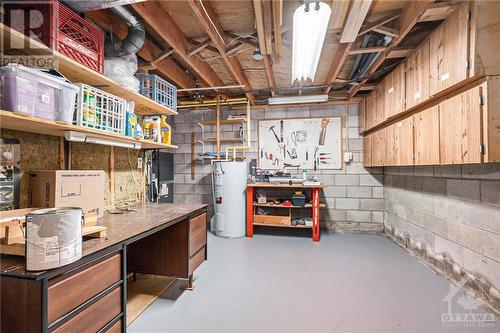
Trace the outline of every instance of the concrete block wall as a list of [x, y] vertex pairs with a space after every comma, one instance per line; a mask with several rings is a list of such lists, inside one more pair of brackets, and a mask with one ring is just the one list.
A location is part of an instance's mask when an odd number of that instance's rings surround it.
[[[258, 145], [257, 138], [258, 120], [274, 119], [341, 116], [343, 125], [343, 150], [347, 147], [353, 152], [354, 160], [348, 164], [343, 164], [342, 170], [326, 170], [315, 172], [311, 170], [308, 174], [319, 176], [320, 180], [328, 186], [321, 193], [321, 201], [325, 203], [327, 207], [321, 210], [321, 227], [333, 230], [366, 231], [383, 232], [384, 209], [383, 170], [375, 168], [368, 170], [363, 167], [362, 138], [358, 136], [358, 104], [337, 104], [325, 106], [304, 106], [276, 108], [252, 108], [251, 135], [251, 150], [245, 154], [248, 161], [253, 158], [257, 158]], [[197, 137], [201, 136], [199, 127], [192, 124], [197, 121], [214, 119], [216, 113], [212, 110], [197, 109], [189, 110], [183, 109], [174, 119], [173, 143], [180, 147], [174, 152], [175, 174], [175, 182], [174, 199], [176, 203], [189, 203], [194, 202], [212, 204], [211, 187], [211, 166], [209, 162], [196, 162], [196, 178], [191, 180], [191, 134], [193, 130], [197, 132]], [[240, 125], [223, 125], [222, 137], [229, 138], [236, 136]], [[246, 111], [242, 109], [230, 111], [222, 108], [222, 119], [226, 118], [229, 113], [237, 113]], [[206, 132], [204, 137], [216, 137], [214, 132]], [[206, 146], [206, 150], [215, 151], [215, 145]], [[196, 151], [201, 152], [201, 146], [197, 144]]]
[[386, 232], [424, 258], [439, 270], [452, 277], [459, 279], [464, 275], [475, 282], [470, 284], [479, 296], [500, 308], [500, 163], [486, 165], [467, 165], [424, 167], [388, 167], [384, 168], [385, 212], [385, 220]]

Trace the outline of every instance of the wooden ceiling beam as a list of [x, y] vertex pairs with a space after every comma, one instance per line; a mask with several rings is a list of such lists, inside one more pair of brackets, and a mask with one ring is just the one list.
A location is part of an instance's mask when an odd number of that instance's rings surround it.
[[[325, 81], [325, 84], [331, 84], [335, 82], [339, 73], [343, 66], [343, 65], [347, 58], [352, 47], [353, 43], [342, 43], [338, 45]], [[331, 91], [332, 87], [328, 85], [328, 87], [324, 89], [324, 93], [327, 94]]]
[[451, 14], [456, 8], [456, 3], [444, 2], [436, 2], [429, 5], [424, 13], [419, 20], [419, 22], [426, 22], [443, 20], [447, 18], [449, 14]]
[[204, 40], [195, 44], [196, 45], [188, 50], [188, 55], [191, 56], [207, 48], [211, 42], [211, 40], [212, 39], [208, 38]]
[[382, 26], [400, 17], [402, 13], [398, 12], [393, 12], [376, 21], [372, 23], [369, 23], [363, 26], [358, 34], [358, 37]]
[[[187, 75], [184, 69], [171, 59], [165, 58], [160, 61], [157, 61], [154, 65], [158, 74], [165, 78], [179, 87], [184, 88], [191, 88], [196, 86], [196, 83], [191, 76]], [[128, 32], [127, 25], [113, 14], [106, 10], [102, 10], [98, 11], [91, 11], [86, 13], [84, 16], [99, 26], [104, 30], [109, 32], [111, 26], [114, 34], [121, 39], [125, 38]], [[143, 48], [136, 54], [148, 62], [153, 62], [165, 52], [149, 38], [146, 38]]]
[[[373, 74], [387, 58], [390, 53], [396, 48], [411, 30], [417, 23], [422, 15], [426, 12], [427, 6], [433, 2], [433, 0], [413, 0], [411, 1], [407, 1], [404, 7], [400, 18], [399, 19], [399, 36], [393, 39], [386, 50], [380, 54], [368, 69], [366, 73], [368, 75]], [[349, 94], [350, 99], [360, 90], [360, 85], [366, 83], [367, 79], [360, 84], [354, 87]]]
[[[196, 0], [187, 0], [196, 17], [211, 39], [229, 70], [236, 79], [240, 85], [244, 85], [246, 90], [251, 90], [252, 88], [243, 71], [240, 62], [236, 56], [229, 57], [226, 53], [226, 46], [227, 40], [224, 31], [215, 14], [209, 2], [206, 1], [200, 2]], [[253, 95], [249, 93], [245, 94], [253, 106], [255, 103], [255, 99]]]
[[388, 48], [384, 46], [377, 46], [375, 47], [356, 48], [352, 48], [349, 52], [349, 55], [355, 55], [369, 53], [373, 53], [382, 52], [386, 50]]
[[262, 0], [253, 0], [254, 13], [255, 19], [255, 23], [258, 36], [259, 48], [262, 54], [268, 54], [268, 51], [266, 50], [265, 35], [264, 21], [263, 6]]
[[403, 47], [395, 47], [397, 48], [393, 48], [389, 54], [387, 55], [386, 59], [390, 59], [403, 58], [407, 57], [414, 49], [415, 48]]
[[276, 91], [276, 87], [272, 66], [271, 57], [268, 55], [263, 55], [263, 60], [265, 69], [266, 77], [268, 84], [271, 89], [271, 94], [273, 98], [276, 94], [275, 89]]
[[357, 37], [361, 27], [367, 15], [373, 0], [358, 0], [356, 1], [352, 1], [348, 16], [345, 23], [340, 39], [340, 43], [349, 43], [354, 42]]
[[274, 52], [276, 55], [280, 55], [282, 46], [282, 31], [281, 27], [282, 27], [283, 4], [283, 0], [272, 0], [272, 20], [273, 24], [274, 42]]
[[264, 31], [264, 35], [266, 47], [265, 52], [266, 50], [266, 54], [273, 54], [273, 25], [272, 18], [271, 1], [269, 0], [261, 0], [262, 2], [263, 13]]
[[397, 38], [399, 35], [399, 30], [385, 26], [380, 26], [373, 29], [372, 30], [372, 31], [388, 36], [393, 38]]
[[205, 62], [195, 56], [189, 56], [188, 51], [189, 44], [187, 39], [171, 17], [157, 2], [147, 1], [132, 4], [133, 9], [143, 18], [148, 26], [155, 30], [162, 39], [171, 46], [182, 61], [188, 65], [193, 71], [210, 85], [213, 86], [219, 86], [224, 85], [224, 82], [220, 79], [212, 68]]

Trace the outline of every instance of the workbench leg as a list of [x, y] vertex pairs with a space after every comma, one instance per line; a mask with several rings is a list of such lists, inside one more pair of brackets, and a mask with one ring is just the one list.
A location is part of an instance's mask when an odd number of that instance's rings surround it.
[[314, 242], [319, 242], [320, 240], [320, 216], [319, 193], [319, 189], [315, 188], [313, 188], [312, 190], [311, 188], [313, 205], [312, 210], [312, 220], [313, 224], [312, 229], [312, 237]]
[[246, 195], [247, 205], [246, 209], [247, 221], [246, 233], [247, 237], [253, 237], [253, 208], [254, 192], [254, 188], [252, 187], [247, 187]]
[[191, 274], [188, 279], [188, 283], [186, 289], [187, 290], [193, 291], [195, 287], [194, 285], [193, 276], [192, 274]]

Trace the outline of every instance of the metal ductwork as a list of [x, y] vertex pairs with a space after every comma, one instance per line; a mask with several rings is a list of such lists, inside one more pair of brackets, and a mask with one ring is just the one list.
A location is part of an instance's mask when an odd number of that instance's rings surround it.
[[110, 7], [110, 10], [124, 20], [128, 26], [128, 35], [122, 40], [113, 40], [112, 33], [107, 35], [105, 47], [105, 57], [119, 57], [136, 53], [143, 47], [145, 38], [145, 30], [144, 23], [140, 20], [127, 8], [120, 6]]
[[122, 40], [115, 40], [111, 34], [107, 35], [105, 47], [105, 57], [119, 57], [136, 53], [141, 49], [144, 44], [145, 36], [145, 30], [144, 23], [139, 19], [128, 9], [124, 5], [140, 2], [144, 0], [85, 0], [83, 1], [65, 1], [64, 3], [73, 10], [79, 13], [107, 8], [126, 22], [128, 26], [128, 35]]

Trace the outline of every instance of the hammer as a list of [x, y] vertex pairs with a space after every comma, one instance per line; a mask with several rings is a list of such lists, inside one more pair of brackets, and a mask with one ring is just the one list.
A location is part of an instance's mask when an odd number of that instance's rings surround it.
[[274, 127], [276, 126], [274, 125], [270, 127], [269, 130], [270, 132], [271, 130], [274, 135], [278, 143], [282, 143], [281, 142], [279, 138], [275, 132]]

